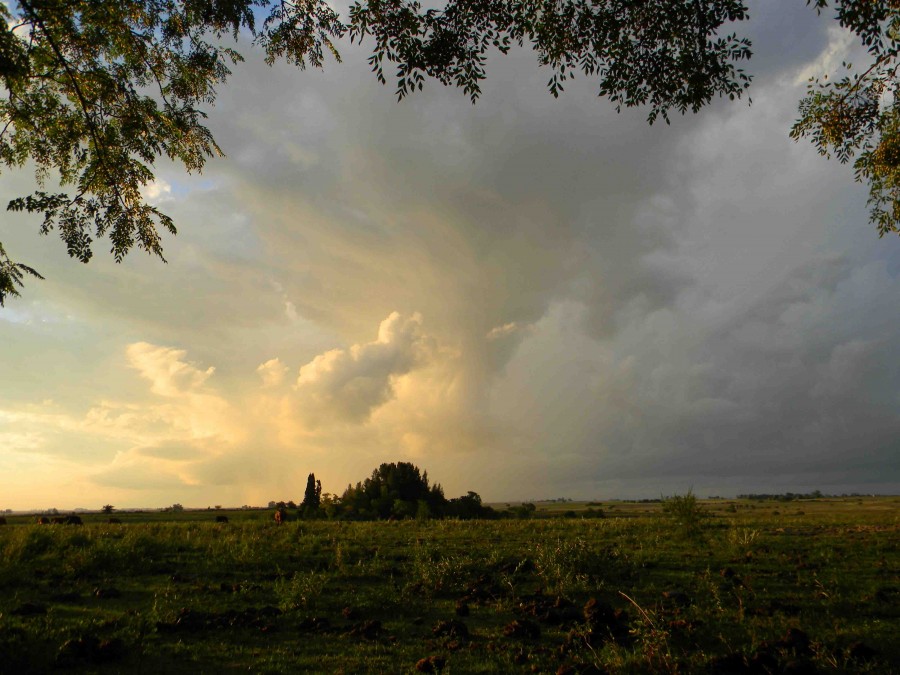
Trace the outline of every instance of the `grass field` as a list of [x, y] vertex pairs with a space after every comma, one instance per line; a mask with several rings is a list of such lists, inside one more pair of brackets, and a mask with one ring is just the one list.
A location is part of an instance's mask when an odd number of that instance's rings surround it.
[[[701, 516], [688, 523], [654, 503], [607, 502], [590, 505], [606, 517], [581, 518], [587, 504], [540, 505], [534, 519], [489, 521], [292, 522], [276, 527], [267, 511], [235, 511], [115, 514], [123, 524], [107, 524], [105, 515], [84, 516], [85, 526], [33, 524], [34, 518], [12, 517], [0, 530], [0, 672], [24, 673], [63, 669], [94, 672], [199, 673], [245, 672], [644, 673], [900, 673], [900, 498], [846, 498], [786, 502], [722, 500], [700, 501]], [[220, 513], [229, 516], [229, 523], [214, 523]]]

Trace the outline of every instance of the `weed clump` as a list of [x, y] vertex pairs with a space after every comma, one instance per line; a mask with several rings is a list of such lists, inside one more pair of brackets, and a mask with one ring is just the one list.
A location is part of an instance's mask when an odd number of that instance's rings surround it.
[[698, 538], [702, 533], [706, 516], [696, 496], [690, 488], [685, 495], [674, 495], [662, 500], [663, 513], [673, 520], [683, 534], [690, 538]]

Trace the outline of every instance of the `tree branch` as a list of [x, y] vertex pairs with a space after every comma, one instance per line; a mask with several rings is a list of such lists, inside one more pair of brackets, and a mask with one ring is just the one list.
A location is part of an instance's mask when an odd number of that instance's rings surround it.
[[109, 168], [109, 162], [106, 156], [105, 147], [100, 138], [98, 130], [91, 114], [91, 107], [83, 93], [69, 62], [63, 54], [43, 20], [34, 10], [26, 0], [19, 0], [21, 5], [30, 16], [32, 20], [41, 30], [51, 48], [59, 60], [71, 83], [82, 109], [87, 126], [95, 147], [102, 167], [110, 187], [126, 213], [130, 213], [132, 209], [126, 202]]

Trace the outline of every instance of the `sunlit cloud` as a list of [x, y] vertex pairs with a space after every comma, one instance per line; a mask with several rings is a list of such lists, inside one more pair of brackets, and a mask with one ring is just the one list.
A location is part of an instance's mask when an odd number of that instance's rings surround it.
[[300, 368], [296, 384], [296, 389], [304, 416], [314, 425], [325, 423], [330, 419], [351, 422], [366, 420], [373, 410], [387, 402], [395, 395], [394, 384], [397, 378], [427, 363], [434, 350], [434, 342], [423, 332], [421, 315], [415, 314], [405, 318], [395, 311], [380, 324], [376, 341], [354, 345], [348, 349], [334, 349], [319, 355]]
[[506, 337], [515, 333], [522, 328], [515, 322], [510, 322], [505, 324], [496, 326], [489, 331], [486, 335], [487, 340], [495, 340]]
[[258, 367], [257, 371], [262, 381], [263, 387], [277, 387], [283, 383], [288, 372], [289, 368], [276, 357], [265, 362]]
[[199, 387], [216, 371], [213, 366], [203, 371], [181, 360], [186, 355], [186, 351], [157, 346], [144, 342], [130, 344], [127, 350], [127, 355], [132, 366], [145, 378], [151, 382], [151, 391], [162, 396], [177, 397]]
[[162, 177], [158, 177], [141, 188], [141, 193], [143, 198], [152, 204], [157, 205], [165, 202], [171, 200], [172, 196], [172, 185]]

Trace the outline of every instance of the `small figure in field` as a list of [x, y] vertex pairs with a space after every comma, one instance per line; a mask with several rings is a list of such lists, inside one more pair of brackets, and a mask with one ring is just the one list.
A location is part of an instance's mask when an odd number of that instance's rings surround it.
[[48, 517], [42, 516], [37, 519], [37, 524], [42, 525], [47, 525], [51, 524], [51, 520]]
[[217, 515], [215, 521], [217, 523], [228, 523], [229, 521], [228, 517], [224, 515]]
[[7, 523], [7, 521], [5, 517], [0, 517], [0, 525], [6, 525]]
[[277, 525], [280, 525], [287, 521], [288, 516], [287, 511], [284, 507], [280, 507], [275, 511], [274, 518]]
[[108, 524], [122, 524], [122, 520], [116, 517], [112, 517], [108, 519]]

